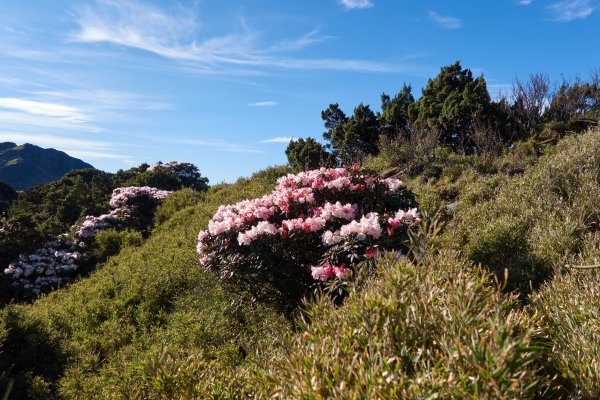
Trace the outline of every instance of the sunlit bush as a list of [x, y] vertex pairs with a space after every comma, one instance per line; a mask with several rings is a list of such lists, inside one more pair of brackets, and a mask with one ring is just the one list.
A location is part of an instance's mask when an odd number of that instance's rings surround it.
[[397, 179], [383, 179], [366, 174], [356, 165], [352, 168], [320, 169], [280, 178], [274, 192], [263, 197], [220, 207], [209, 223], [208, 230], [200, 232], [198, 247], [201, 263], [205, 268], [218, 271], [222, 279], [238, 289], [250, 291], [257, 299], [273, 300], [293, 307], [315, 282], [331, 282], [335, 285], [342, 282], [359, 269], [362, 262], [372, 257], [380, 250], [401, 250], [407, 238], [407, 230], [420, 219], [411, 193]]

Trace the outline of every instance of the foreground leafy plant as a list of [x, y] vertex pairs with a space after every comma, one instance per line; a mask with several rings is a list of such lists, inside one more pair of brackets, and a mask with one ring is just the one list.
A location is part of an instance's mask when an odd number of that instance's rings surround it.
[[379, 259], [378, 275], [362, 291], [353, 291], [341, 308], [337, 307], [325, 296], [308, 306], [306, 319], [300, 329], [302, 333], [293, 336], [290, 351], [264, 360], [264, 370], [257, 373], [257, 397], [266, 398], [325, 399], [430, 398], [484, 399], [538, 398], [550, 393], [554, 386], [552, 376], [545, 376], [540, 372], [541, 348], [535, 341], [541, 331], [535, 326], [540, 316], [518, 309], [515, 295], [505, 296], [496, 288], [485, 271], [474, 266], [455, 253], [444, 251], [438, 255], [425, 257], [417, 268], [407, 257], [399, 261], [392, 255]]

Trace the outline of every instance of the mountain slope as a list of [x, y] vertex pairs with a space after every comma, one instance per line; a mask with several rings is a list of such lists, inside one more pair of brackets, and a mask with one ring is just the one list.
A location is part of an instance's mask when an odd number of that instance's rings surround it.
[[78, 159], [74, 158], [63, 152], [51, 148], [45, 149], [28, 143], [18, 146], [14, 143], [8, 142], [0, 143], [0, 181], [4, 181], [16, 190], [21, 190], [29, 188], [42, 183], [47, 183], [58, 179], [68, 172], [75, 169], [92, 168], [94, 167]]

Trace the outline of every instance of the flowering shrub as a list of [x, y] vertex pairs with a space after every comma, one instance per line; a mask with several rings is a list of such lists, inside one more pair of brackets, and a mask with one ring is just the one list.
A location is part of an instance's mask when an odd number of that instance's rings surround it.
[[26, 255], [22, 254], [3, 271], [15, 290], [37, 295], [54, 287], [70, 282], [80, 272], [80, 267], [88, 261], [87, 252], [98, 231], [113, 227], [119, 229], [135, 227], [146, 228], [156, 206], [166, 198], [171, 192], [149, 187], [126, 187], [115, 189], [109, 202], [112, 209], [109, 213], [98, 216], [86, 216], [82, 222], [73, 226], [70, 233], [61, 235], [55, 240], [47, 243], [32, 253]]
[[380, 250], [400, 250], [407, 238], [407, 230], [420, 219], [412, 195], [398, 179], [383, 179], [367, 174], [357, 166], [350, 168], [320, 169], [281, 177], [272, 193], [257, 199], [246, 200], [233, 205], [220, 206], [208, 225], [208, 229], [199, 233], [197, 250], [200, 256], [200, 262], [205, 268], [218, 271], [224, 281], [234, 283], [233, 287], [249, 291], [258, 299], [282, 301], [286, 306], [295, 305], [312, 285], [346, 280], [365, 261], [373, 257]]
[[150, 172], [160, 170], [169, 171], [175, 175], [184, 187], [189, 187], [198, 190], [203, 190], [207, 189], [208, 179], [200, 175], [198, 168], [193, 163], [171, 161], [166, 163], [158, 163], [149, 167], [146, 171]]

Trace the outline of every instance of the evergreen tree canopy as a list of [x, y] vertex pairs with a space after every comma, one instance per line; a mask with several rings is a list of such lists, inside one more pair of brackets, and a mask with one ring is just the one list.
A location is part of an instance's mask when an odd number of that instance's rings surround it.
[[366, 156], [376, 154], [378, 150], [379, 124], [378, 118], [368, 105], [360, 104], [355, 108], [352, 116], [348, 118], [339, 107], [337, 103], [329, 106], [326, 110], [322, 111], [322, 117], [325, 126], [328, 130], [322, 136], [329, 141], [334, 155], [340, 159], [344, 164], [349, 164], [360, 161]]
[[314, 139], [309, 137], [310, 138], [290, 141], [285, 153], [288, 159], [289, 165], [295, 170], [299, 171], [316, 169], [322, 166], [330, 165], [332, 162], [330, 153], [326, 152], [321, 144]]
[[386, 135], [389, 138], [393, 138], [399, 135], [410, 136], [409, 119], [408, 109], [412, 103], [416, 102], [411, 92], [411, 85], [404, 84], [403, 87], [392, 100], [389, 95], [383, 93], [381, 96], [381, 105], [382, 113], [380, 116], [381, 133]]
[[423, 89], [422, 96], [419, 100], [409, 106], [409, 117], [418, 126], [440, 130], [440, 143], [457, 148], [468, 145], [470, 135], [477, 121], [491, 119], [490, 111], [491, 99], [487, 89], [486, 82], [482, 75], [474, 80], [472, 73], [469, 69], [462, 69], [459, 60], [452, 65], [441, 68], [441, 71], [437, 77], [429, 80], [427, 86]]

